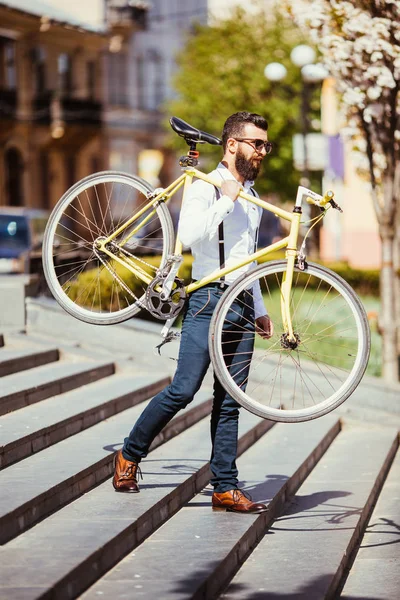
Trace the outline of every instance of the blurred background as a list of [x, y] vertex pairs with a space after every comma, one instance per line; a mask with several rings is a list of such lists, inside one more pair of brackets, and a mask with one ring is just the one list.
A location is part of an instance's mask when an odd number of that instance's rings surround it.
[[[0, 272], [40, 273], [41, 243], [47, 216], [64, 192], [78, 180], [99, 170], [111, 169], [138, 174], [155, 186], [164, 186], [180, 173], [177, 157], [186, 152], [185, 144], [168, 128], [168, 116], [175, 115], [215, 135], [220, 135], [225, 118], [240, 109], [262, 113], [270, 123], [269, 136], [275, 147], [256, 186], [263, 198], [288, 208], [293, 201], [299, 182], [319, 192], [332, 188], [345, 213], [331, 212], [310, 242], [309, 254], [342, 274], [363, 297], [375, 338], [370, 373], [380, 375], [381, 367], [378, 319], [379, 297], [380, 239], [368, 181], [359, 177], [348, 144], [342, 140], [336, 81], [322, 65], [317, 50], [287, 15], [282, 14], [274, 0], [255, 2], [235, 0], [71, 0], [10, 0], [0, 1]], [[267, 244], [282, 234], [284, 225], [268, 213], [260, 230], [260, 243]], [[212, 170], [220, 155], [220, 149], [200, 147], [200, 169]], [[177, 207], [171, 206], [171, 212], [176, 219]], [[363, 219], [358, 217], [363, 206]]]

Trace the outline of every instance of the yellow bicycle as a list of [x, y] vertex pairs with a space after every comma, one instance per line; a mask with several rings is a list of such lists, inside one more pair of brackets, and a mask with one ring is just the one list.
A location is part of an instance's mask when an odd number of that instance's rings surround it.
[[[71, 315], [88, 323], [106, 325], [121, 322], [135, 316], [142, 308], [168, 323], [163, 329], [164, 339], [171, 339], [170, 326], [183, 308], [188, 294], [245, 265], [249, 265], [277, 250], [286, 249], [285, 260], [265, 262], [251, 269], [223, 291], [210, 325], [209, 346], [213, 367], [223, 386], [245, 408], [262, 417], [277, 421], [296, 422], [316, 418], [336, 408], [355, 390], [365, 372], [370, 350], [370, 335], [366, 313], [359, 299], [347, 282], [331, 270], [308, 261], [304, 253], [304, 244], [298, 249], [299, 232], [303, 201], [320, 207], [322, 219], [328, 209], [339, 208], [332, 192], [321, 195], [300, 186], [292, 213], [241, 191], [240, 196], [291, 223], [288, 237], [252, 253], [246, 260], [222, 269], [196, 282], [186, 285], [179, 275], [182, 258], [182, 245], [175, 237], [173, 224], [167, 204], [183, 188], [182, 202], [195, 177], [219, 188], [219, 183], [197, 169], [197, 143], [221, 144], [219, 139], [174, 117], [170, 120], [172, 128], [189, 144], [189, 152], [179, 160], [184, 173], [164, 189], [154, 189], [141, 178], [125, 173], [109, 171], [94, 174], [78, 182], [63, 195], [51, 214], [44, 237], [43, 266], [49, 288], [60, 305]], [[230, 324], [230, 333], [236, 314], [254, 286], [259, 285], [269, 314], [273, 320], [275, 329], [273, 337], [267, 340], [250, 331], [245, 334], [254, 336], [254, 353], [242, 357], [244, 369], [251, 362], [248, 378], [239, 385], [229, 370], [229, 358], [224, 353], [225, 331]]]

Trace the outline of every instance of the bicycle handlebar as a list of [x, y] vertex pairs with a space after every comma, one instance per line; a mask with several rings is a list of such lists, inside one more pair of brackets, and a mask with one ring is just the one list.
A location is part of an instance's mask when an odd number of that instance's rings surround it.
[[331, 190], [326, 191], [324, 195], [322, 196], [302, 186], [299, 186], [296, 199], [296, 206], [302, 207], [301, 206], [304, 197], [304, 195], [307, 203], [317, 206], [321, 208], [321, 210], [326, 210], [326, 205], [330, 204], [332, 208], [339, 210], [340, 212], [344, 212], [341, 208], [334, 200], [334, 192]]

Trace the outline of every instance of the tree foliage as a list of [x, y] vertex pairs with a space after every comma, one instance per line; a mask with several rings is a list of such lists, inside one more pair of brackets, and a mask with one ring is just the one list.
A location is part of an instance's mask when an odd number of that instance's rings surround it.
[[[290, 51], [296, 44], [304, 42], [304, 37], [289, 19], [272, 9], [269, 15], [264, 10], [255, 15], [238, 8], [230, 17], [211, 26], [195, 26], [193, 33], [188, 38], [185, 48], [178, 57], [178, 71], [173, 83], [178, 97], [167, 105], [167, 114], [179, 116], [193, 125], [215, 135], [220, 135], [224, 122], [229, 115], [237, 111], [246, 110], [264, 115], [269, 123], [269, 138], [274, 144], [273, 153], [265, 159], [263, 172], [257, 181], [257, 189], [262, 193], [278, 193], [282, 201], [294, 199], [300, 175], [293, 167], [292, 146], [292, 135], [299, 131], [301, 80], [299, 69], [290, 62]], [[287, 76], [283, 82], [270, 82], [263, 76], [264, 67], [271, 62], [281, 62], [287, 69]], [[221, 156], [221, 148], [208, 146], [198, 146], [202, 156], [201, 168], [212, 168]], [[183, 149], [185, 145], [182, 139], [171, 133], [170, 142], [176, 148]], [[315, 116], [319, 114], [319, 95], [317, 90], [311, 99]]]
[[318, 44], [329, 71], [337, 80], [338, 89], [342, 95], [342, 108], [347, 120], [346, 133], [352, 141], [359, 163], [359, 169], [369, 175], [382, 243], [381, 296], [382, 302], [383, 361], [385, 377], [390, 380], [398, 377], [398, 357], [400, 350], [400, 281], [398, 276], [400, 263], [400, 0], [355, 0], [351, 2], [343, 0], [287, 0], [291, 12], [299, 25], [304, 27]]

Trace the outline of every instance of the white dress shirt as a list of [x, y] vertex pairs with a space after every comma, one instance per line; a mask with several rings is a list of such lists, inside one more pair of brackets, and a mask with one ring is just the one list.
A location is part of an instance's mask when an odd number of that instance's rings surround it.
[[[234, 201], [226, 195], [222, 195], [217, 201], [215, 187], [201, 180], [196, 180], [190, 187], [184, 200], [180, 215], [178, 230], [178, 236], [184, 246], [190, 247], [194, 258], [192, 268], [192, 278], [198, 280], [220, 270], [218, 225], [223, 221], [224, 235], [225, 266], [228, 267], [246, 258], [254, 252], [257, 234], [263, 209], [239, 197]], [[255, 319], [267, 314], [258, 283], [253, 288]], [[210, 173], [210, 178], [217, 180], [236, 180], [232, 173], [220, 162], [217, 169]], [[225, 276], [226, 283], [230, 284], [245, 273], [255, 266], [254, 262], [239, 268]], [[249, 194], [253, 185], [253, 181], [246, 181], [243, 185], [244, 192]]]

